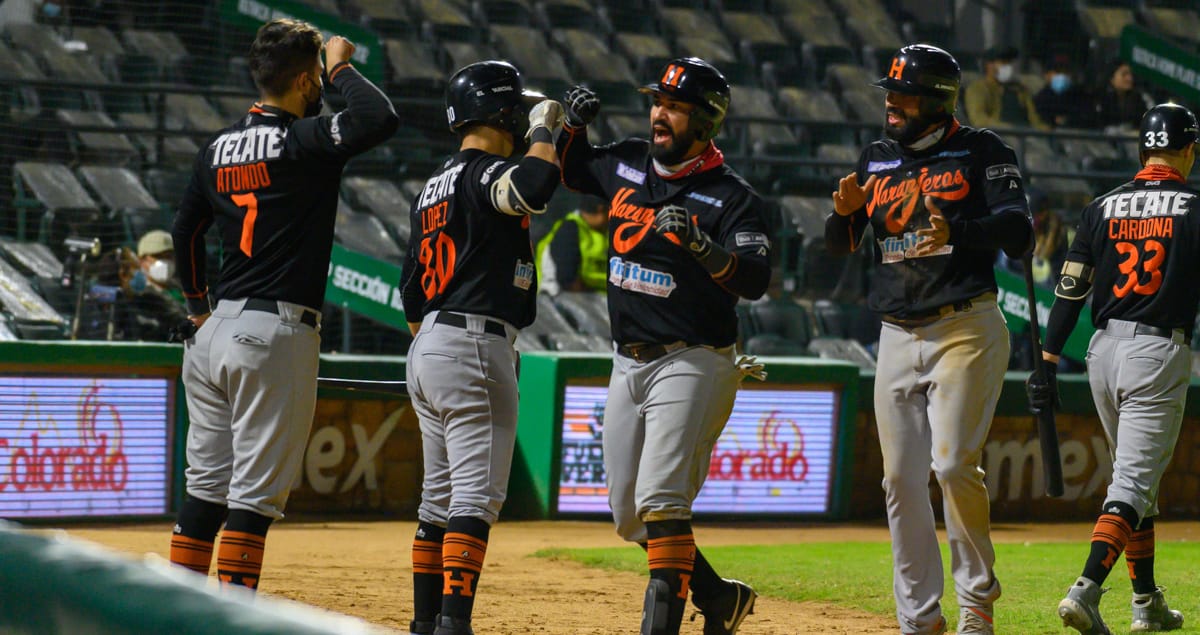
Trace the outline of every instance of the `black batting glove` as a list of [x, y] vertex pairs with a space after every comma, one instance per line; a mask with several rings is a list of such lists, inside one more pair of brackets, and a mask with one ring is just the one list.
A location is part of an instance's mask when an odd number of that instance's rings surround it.
[[596, 94], [585, 86], [577, 85], [568, 90], [565, 94], [563, 101], [566, 122], [573, 128], [585, 127], [594, 121], [600, 108], [600, 102]]
[[679, 245], [691, 253], [712, 276], [725, 271], [732, 257], [722, 248], [714, 243], [708, 235], [700, 229], [686, 209], [676, 205], [667, 205], [658, 210], [655, 216], [654, 226], [657, 233], [673, 243]]
[[1038, 414], [1045, 410], [1054, 410], [1059, 403], [1058, 396], [1057, 367], [1052, 362], [1042, 361], [1038, 368], [1031, 373], [1026, 382], [1026, 391], [1030, 409], [1033, 414]]

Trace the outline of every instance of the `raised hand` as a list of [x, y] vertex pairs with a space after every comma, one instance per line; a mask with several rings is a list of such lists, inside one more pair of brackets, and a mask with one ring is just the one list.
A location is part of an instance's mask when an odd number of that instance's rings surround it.
[[841, 216], [847, 216], [864, 207], [875, 186], [877, 177], [872, 174], [863, 185], [859, 186], [856, 174], [852, 173], [839, 180], [839, 189], [832, 194], [836, 213]]

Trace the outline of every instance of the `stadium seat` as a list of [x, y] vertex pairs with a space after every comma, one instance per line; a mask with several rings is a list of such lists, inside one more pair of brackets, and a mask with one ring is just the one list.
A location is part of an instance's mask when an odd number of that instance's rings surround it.
[[498, 57], [493, 47], [488, 43], [446, 41], [441, 44], [450, 60], [450, 66], [451, 72], [456, 71], [472, 63], [494, 59]]
[[661, 20], [667, 32], [677, 39], [686, 37], [704, 39], [722, 43], [728, 48], [732, 48], [728, 39], [720, 29], [716, 18], [711, 11], [692, 8], [663, 8], [660, 13]]
[[865, 64], [872, 67], [881, 67], [888, 62], [897, 50], [904, 45], [899, 30], [893, 20], [885, 14], [874, 13], [866, 15], [859, 15], [851, 14], [846, 20], [846, 26], [862, 49], [862, 58]]
[[[237, 119], [246, 114], [251, 107], [257, 100], [256, 96], [248, 94], [244, 96], [215, 96], [211, 98], [220, 115], [228, 124], [233, 122]], [[231, 87], [226, 89], [233, 90]]]
[[7, 260], [19, 269], [21, 273], [36, 279], [51, 280], [58, 281], [62, 276], [64, 267], [62, 263], [51, 251], [46, 245], [35, 242], [21, 242], [8, 238], [0, 238], [0, 251]]
[[518, 334], [515, 343], [515, 348], [519, 351], [523, 352], [538, 351], [543, 351], [548, 350], [546, 346], [538, 335], [531, 333], [527, 330], [521, 330]]
[[13, 203], [18, 213], [18, 240], [25, 240], [29, 229], [26, 211], [39, 209], [43, 212], [39, 220], [37, 239], [53, 248], [58, 246], [50, 241], [59, 237], [56, 232], [52, 233], [52, 226], [64, 226], [68, 228], [100, 220], [100, 209], [67, 167], [57, 163], [33, 162], [16, 162], [13, 167], [15, 197]]
[[401, 191], [394, 182], [382, 179], [349, 176], [342, 179], [343, 190], [348, 202], [360, 209], [367, 210], [379, 217], [388, 228], [398, 245], [406, 246], [411, 238], [411, 199]]
[[138, 56], [138, 61], [142, 68], [143, 77], [123, 76], [124, 81], [167, 81], [186, 82], [191, 80], [184, 71], [184, 65], [188, 57], [188, 52], [176, 34], [169, 31], [158, 31], [135, 29], [126, 29], [120, 34], [127, 52]]
[[60, 339], [64, 335], [67, 321], [37, 293], [26, 276], [5, 260], [0, 259], [0, 308], [8, 319], [7, 326], [21, 339]]
[[1139, 14], [1146, 25], [1152, 29], [1181, 42], [1186, 43], [1195, 48], [1200, 42], [1200, 10], [1192, 3], [1187, 0], [1180, 2], [1156, 2], [1152, 0], [1145, 0], [1139, 3]]
[[795, 146], [799, 140], [782, 118], [774, 106], [770, 94], [763, 89], [744, 85], [732, 85], [731, 90], [731, 100], [730, 113], [734, 117], [770, 118], [780, 120], [776, 122], [759, 122], [736, 124], [746, 131], [750, 143], [769, 153], [771, 148], [783, 146]]
[[540, 31], [528, 26], [494, 25], [491, 29], [493, 42], [506, 59], [511, 60], [521, 71], [530, 87], [557, 94], [570, 84], [572, 78], [561, 55], [550, 47]]
[[115, 127], [116, 123], [103, 112], [76, 111], [59, 109], [56, 113], [57, 120], [66, 126], [68, 141], [71, 153], [76, 162], [104, 162], [116, 165], [125, 165], [140, 159], [138, 150], [125, 134], [117, 133], [73, 131], [71, 127]]
[[[155, 200], [159, 201], [169, 210], [174, 210], [179, 203], [192, 177], [191, 170], [155, 167], [145, 171], [143, 175], [143, 182], [147, 190]], [[196, 157], [193, 153], [192, 160]]]
[[744, 353], [749, 355], [764, 356], [782, 356], [786, 357], [807, 356], [808, 348], [805, 343], [790, 339], [771, 333], [763, 333], [750, 336], [744, 343]]
[[750, 307], [750, 315], [756, 335], [766, 333], [777, 335], [805, 346], [812, 337], [811, 319], [804, 307], [790, 300], [783, 298], [752, 303]]
[[230, 125], [202, 95], [196, 94], [168, 93], [166, 97], [167, 117], [183, 129], [200, 133], [213, 133]]
[[[577, 29], [559, 29], [551, 32], [553, 39], [571, 62], [573, 80], [586, 82], [599, 92], [601, 85], [630, 87], [637, 82], [633, 71], [626, 59], [612, 52], [601, 37], [591, 30]], [[561, 96], [551, 95], [556, 99]]]
[[135, 173], [128, 169], [119, 167], [94, 165], [86, 165], [77, 169], [82, 181], [111, 216], [119, 218], [125, 231], [125, 238], [131, 245], [149, 230], [170, 227], [174, 217], [173, 208], [164, 206], [152, 196]]
[[[191, 166], [199, 150], [199, 146], [189, 137], [177, 135], [162, 135], [162, 151], [159, 153], [159, 139], [154, 133], [130, 133], [129, 138], [137, 146], [148, 165]], [[122, 125], [144, 129], [153, 129], [158, 127], [153, 116], [145, 113], [120, 113], [116, 118]]]
[[430, 43], [418, 41], [414, 39], [386, 39], [384, 43], [389, 71], [388, 87], [399, 90], [417, 89], [436, 94], [442, 90], [448, 77], [439, 66], [433, 56]]
[[531, 26], [534, 22], [534, 11], [531, 3], [526, 0], [476, 0], [474, 5], [477, 22], [488, 25], [495, 25], [500, 24], [518, 26]]
[[551, 339], [554, 335], [571, 334], [577, 335], [574, 327], [558, 308], [553, 299], [548, 294], [538, 293], [536, 300], [537, 307], [535, 320], [526, 330], [532, 335], [541, 337], [545, 339], [549, 348], [560, 350], [556, 342]]
[[417, 31], [415, 18], [409, 13], [405, 3], [401, 0], [353, 0], [351, 10], [359, 14], [359, 20], [368, 27], [378, 32], [385, 37], [407, 37], [415, 35]]
[[126, 54], [125, 49], [112, 31], [102, 26], [76, 26], [71, 29], [71, 35], [72, 39], [83, 43], [86, 47], [86, 51], [97, 64], [109, 80], [115, 82], [121, 81], [121, 64]]
[[390, 236], [380, 219], [369, 213], [354, 211], [344, 200], [340, 200], [334, 230], [336, 240], [348, 249], [394, 264], [402, 262], [404, 255], [400, 248]]
[[600, 19], [593, 4], [587, 0], [546, 0], [537, 4], [537, 10], [545, 28], [552, 32], [561, 29], [582, 29], [595, 31]]
[[786, 222], [796, 229], [796, 233], [803, 236], [806, 247], [815, 242], [823, 242], [825, 221], [832, 208], [831, 199], [802, 196], [786, 195], [779, 198], [779, 202]]
[[463, 41], [477, 41], [481, 40], [478, 27], [470, 19], [471, 9], [469, 3], [463, 0], [413, 0], [411, 6], [419, 12], [424, 22], [423, 30], [427, 36], [440, 40], [445, 39]]
[[[37, 91], [30, 86], [0, 86], [0, 119], [7, 119], [14, 122], [23, 122], [35, 117], [41, 112], [41, 101]], [[13, 49], [0, 40], [0, 78], [12, 80], [44, 80], [44, 76], [32, 58], [25, 51]]]
[[555, 304], [559, 310], [575, 324], [577, 330], [583, 333], [611, 339], [611, 331], [608, 313], [604, 294], [582, 291], [580, 292], [563, 292], [554, 297]]
[[866, 370], [874, 370], [876, 366], [875, 357], [860, 343], [851, 339], [831, 337], [817, 337], [810, 342], [808, 348], [810, 354], [825, 359], [834, 359], [847, 361], [853, 363]]

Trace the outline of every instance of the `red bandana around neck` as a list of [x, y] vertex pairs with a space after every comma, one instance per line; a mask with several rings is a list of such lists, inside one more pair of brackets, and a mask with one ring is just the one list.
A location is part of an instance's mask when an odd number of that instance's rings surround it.
[[658, 169], [658, 164], [654, 166], [659, 176], [666, 180], [675, 180], [698, 174], [723, 165], [724, 160], [722, 152], [716, 147], [714, 142], [710, 141], [702, 153], [685, 164], [692, 164], [673, 173], [665, 173]]
[[1185, 180], [1179, 171], [1169, 166], [1157, 164], [1147, 165], [1135, 175], [1135, 180], [1158, 181], [1171, 180], [1181, 182], [1185, 182]]

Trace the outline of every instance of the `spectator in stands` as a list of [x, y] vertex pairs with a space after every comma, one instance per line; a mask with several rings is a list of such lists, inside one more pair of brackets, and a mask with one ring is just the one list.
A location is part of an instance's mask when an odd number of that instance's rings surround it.
[[535, 254], [539, 279], [538, 290], [555, 296], [562, 291], [585, 291], [606, 292], [608, 272], [608, 237], [607, 232], [609, 203], [601, 198], [588, 197], [583, 205], [555, 223], [547, 235], [538, 242]]
[[1151, 97], [1136, 87], [1132, 70], [1129, 64], [1118, 58], [1109, 63], [1108, 83], [1099, 90], [1094, 98], [1094, 127], [1105, 129], [1114, 128], [1130, 131], [1137, 129], [1146, 110], [1154, 106], [1154, 102]]
[[1041, 119], [1053, 127], [1080, 127], [1086, 124], [1086, 113], [1080, 112], [1079, 104], [1086, 102], [1086, 97], [1073, 80], [1070, 59], [1065, 55], [1061, 54], [1056, 56], [1046, 65], [1044, 86], [1033, 98], [1036, 109]]
[[172, 328], [187, 320], [187, 314], [180, 291], [170, 285], [175, 266], [172, 236], [164, 230], [151, 230], [138, 241], [136, 267], [122, 276], [123, 299], [118, 308], [123, 339], [163, 342], [167, 341]]
[[1048, 128], [1037, 112], [1030, 94], [1017, 79], [1015, 62], [1019, 53], [1013, 46], [990, 49], [985, 56], [984, 76], [968, 86], [965, 92], [965, 105], [970, 125], [980, 128], [995, 127], [1021, 127]]

